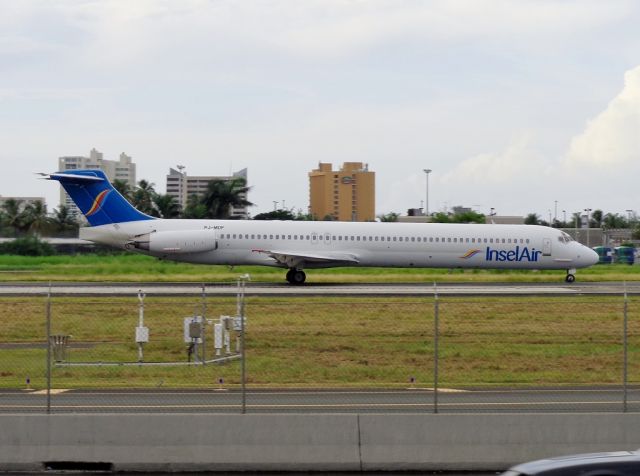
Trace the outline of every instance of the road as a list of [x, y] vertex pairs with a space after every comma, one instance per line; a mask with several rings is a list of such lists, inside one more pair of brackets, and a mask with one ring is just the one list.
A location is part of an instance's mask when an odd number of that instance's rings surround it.
[[[571, 284], [559, 283], [447, 283], [437, 285], [422, 283], [363, 284], [308, 284], [301, 286], [271, 283], [247, 283], [246, 295], [279, 296], [320, 295], [335, 296], [345, 295], [354, 296], [382, 295], [395, 296], [432, 296], [436, 292], [440, 295], [456, 296], [493, 295], [499, 296], [536, 295], [570, 296], [575, 295], [622, 295], [625, 290], [631, 295], [640, 295], [640, 282], [609, 282]], [[202, 291], [201, 285], [196, 283], [57, 283], [51, 286], [52, 295], [75, 296], [112, 296], [135, 295], [141, 288], [148, 296], [185, 296], [200, 295]], [[49, 288], [47, 283], [4, 283], [0, 284], [0, 296], [46, 295]], [[235, 295], [238, 287], [233, 283], [219, 284], [206, 284], [206, 294], [211, 295]]]
[[[621, 388], [568, 388], [564, 389], [525, 389], [471, 390], [443, 389], [438, 392], [438, 412], [443, 413], [515, 413], [543, 412], [547, 413], [588, 412], [623, 412], [623, 392]], [[252, 413], [274, 413], [335, 412], [358, 413], [435, 412], [434, 392], [428, 389], [380, 390], [247, 390], [246, 411]], [[219, 389], [171, 390], [167, 389], [145, 390], [70, 390], [64, 391], [52, 390], [51, 399], [52, 413], [79, 412], [133, 412], [199, 412], [236, 413], [242, 410], [242, 395], [240, 390]], [[45, 412], [47, 396], [45, 391], [1, 390], [0, 395], [0, 413]], [[627, 411], [640, 412], [640, 387], [633, 387], [627, 391]]]

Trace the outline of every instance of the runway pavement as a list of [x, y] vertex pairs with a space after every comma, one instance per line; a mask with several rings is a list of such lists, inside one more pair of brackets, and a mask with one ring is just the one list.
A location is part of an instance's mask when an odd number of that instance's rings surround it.
[[[511, 389], [479, 390], [441, 389], [438, 393], [437, 409], [439, 413], [520, 413], [623, 412], [623, 389], [619, 388]], [[246, 395], [246, 411], [253, 413], [399, 413], [433, 413], [436, 407], [433, 389], [408, 389], [399, 390], [351, 390], [347, 389], [277, 390], [249, 390]], [[51, 390], [51, 409], [53, 413], [122, 412], [138, 413], [149, 412], [191, 413], [196, 412], [239, 413], [242, 408], [242, 395], [240, 391], [217, 388], [201, 390], [102, 390], [98, 391], [76, 390]], [[3, 390], [0, 394], [0, 413], [46, 412], [47, 391]], [[632, 387], [627, 393], [627, 411], [640, 412], [640, 388]]]
[[[629, 295], [640, 295], [640, 282], [607, 282], [570, 284], [562, 283], [446, 283], [434, 285], [430, 283], [356, 284], [308, 284], [301, 286], [292, 286], [287, 284], [265, 283], [247, 283], [246, 295], [277, 296], [321, 295], [334, 296], [346, 295], [353, 296], [381, 295], [396, 296], [432, 296], [435, 292], [439, 295], [458, 296], [488, 295], [503, 296], [530, 295], [564, 296], [581, 295], [622, 295], [626, 290]], [[202, 291], [201, 285], [196, 283], [56, 283], [51, 286], [51, 294], [61, 296], [112, 296], [135, 295], [142, 289], [148, 296], [185, 296], [200, 295]], [[46, 295], [49, 289], [48, 283], [0, 283], [0, 296], [29, 296]], [[207, 295], [234, 295], [238, 292], [235, 283], [207, 283], [205, 287]]]

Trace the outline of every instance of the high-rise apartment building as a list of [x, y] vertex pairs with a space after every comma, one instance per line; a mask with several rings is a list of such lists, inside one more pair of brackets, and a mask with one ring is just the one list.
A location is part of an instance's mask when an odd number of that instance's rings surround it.
[[[213, 180], [223, 180], [227, 181], [236, 178], [243, 178], [248, 184], [248, 173], [246, 168], [239, 171], [235, 172], [230, 176], [189, 176], [184, 171], [184, 167], [179, 166], [179, 171], [171, 168], [166, 178], [166, 193], [174, 197], [182, 210], [186, 207], [189, 197], [195, 195], [198, 197], [202, 197], [206, 190], [209, 182]], [[244, 219], [248, 218], [248, 211], [247, 207], [234, 207], [231, 212], [230, 217], [236, 219]], [[247, 200], [247, 193], [241, 195], [243, 199]]]
[[332, 170], [332, 163], [319, 163], [319, 167], [309, 172], [310, 188], [310, 214], [321, 220], [328, 216], [340, 221], [375, 221], [375, 172], [368, 171], [368, 165], [360, 162], [345, 162], [340, 170], [336, 171]]
[[[132, 161], [131, 157], [121, 153], [118, 161], [104, 159], [102, 153], [93, 148], [90, 152], [89, 157], [81, 156], [66, 156], [58, 158], [58, 171], [62, 171], [80, 169], [99, 169], [105, 172], [110, 181], [119, 180], [126, 181], [133, 190], [136, 185], [136, 165]], [[80, 212], [74, 203], [61, 186], [60, 188], [60, 204], [66, 205], [75, 217], [81, 216]]]

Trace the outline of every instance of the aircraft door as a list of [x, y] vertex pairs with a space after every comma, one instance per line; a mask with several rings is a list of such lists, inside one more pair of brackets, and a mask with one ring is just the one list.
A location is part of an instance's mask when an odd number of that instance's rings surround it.
[[313, 245], [317, 245], [318, 243], [318, 233], [314, 232], [311, 235], [311, 240]]
[[552, 252], [551, 241], [552, 240], [548, 238], [544, 238], [543, 241], [543, 246], [542, 253], [543, 251], [543, 256], [551, 256]]

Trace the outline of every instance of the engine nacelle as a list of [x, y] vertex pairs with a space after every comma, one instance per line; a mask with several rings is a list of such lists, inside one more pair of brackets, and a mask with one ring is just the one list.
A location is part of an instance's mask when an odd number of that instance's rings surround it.
[[174, 254], [198, 253], [216, 250], [218, 246], [215, 231], [213, 230], [184, 230], [182, 231], [170, 231], [154, 232], [138, 236], [129, 242], [127, 246], [153, 253]]

